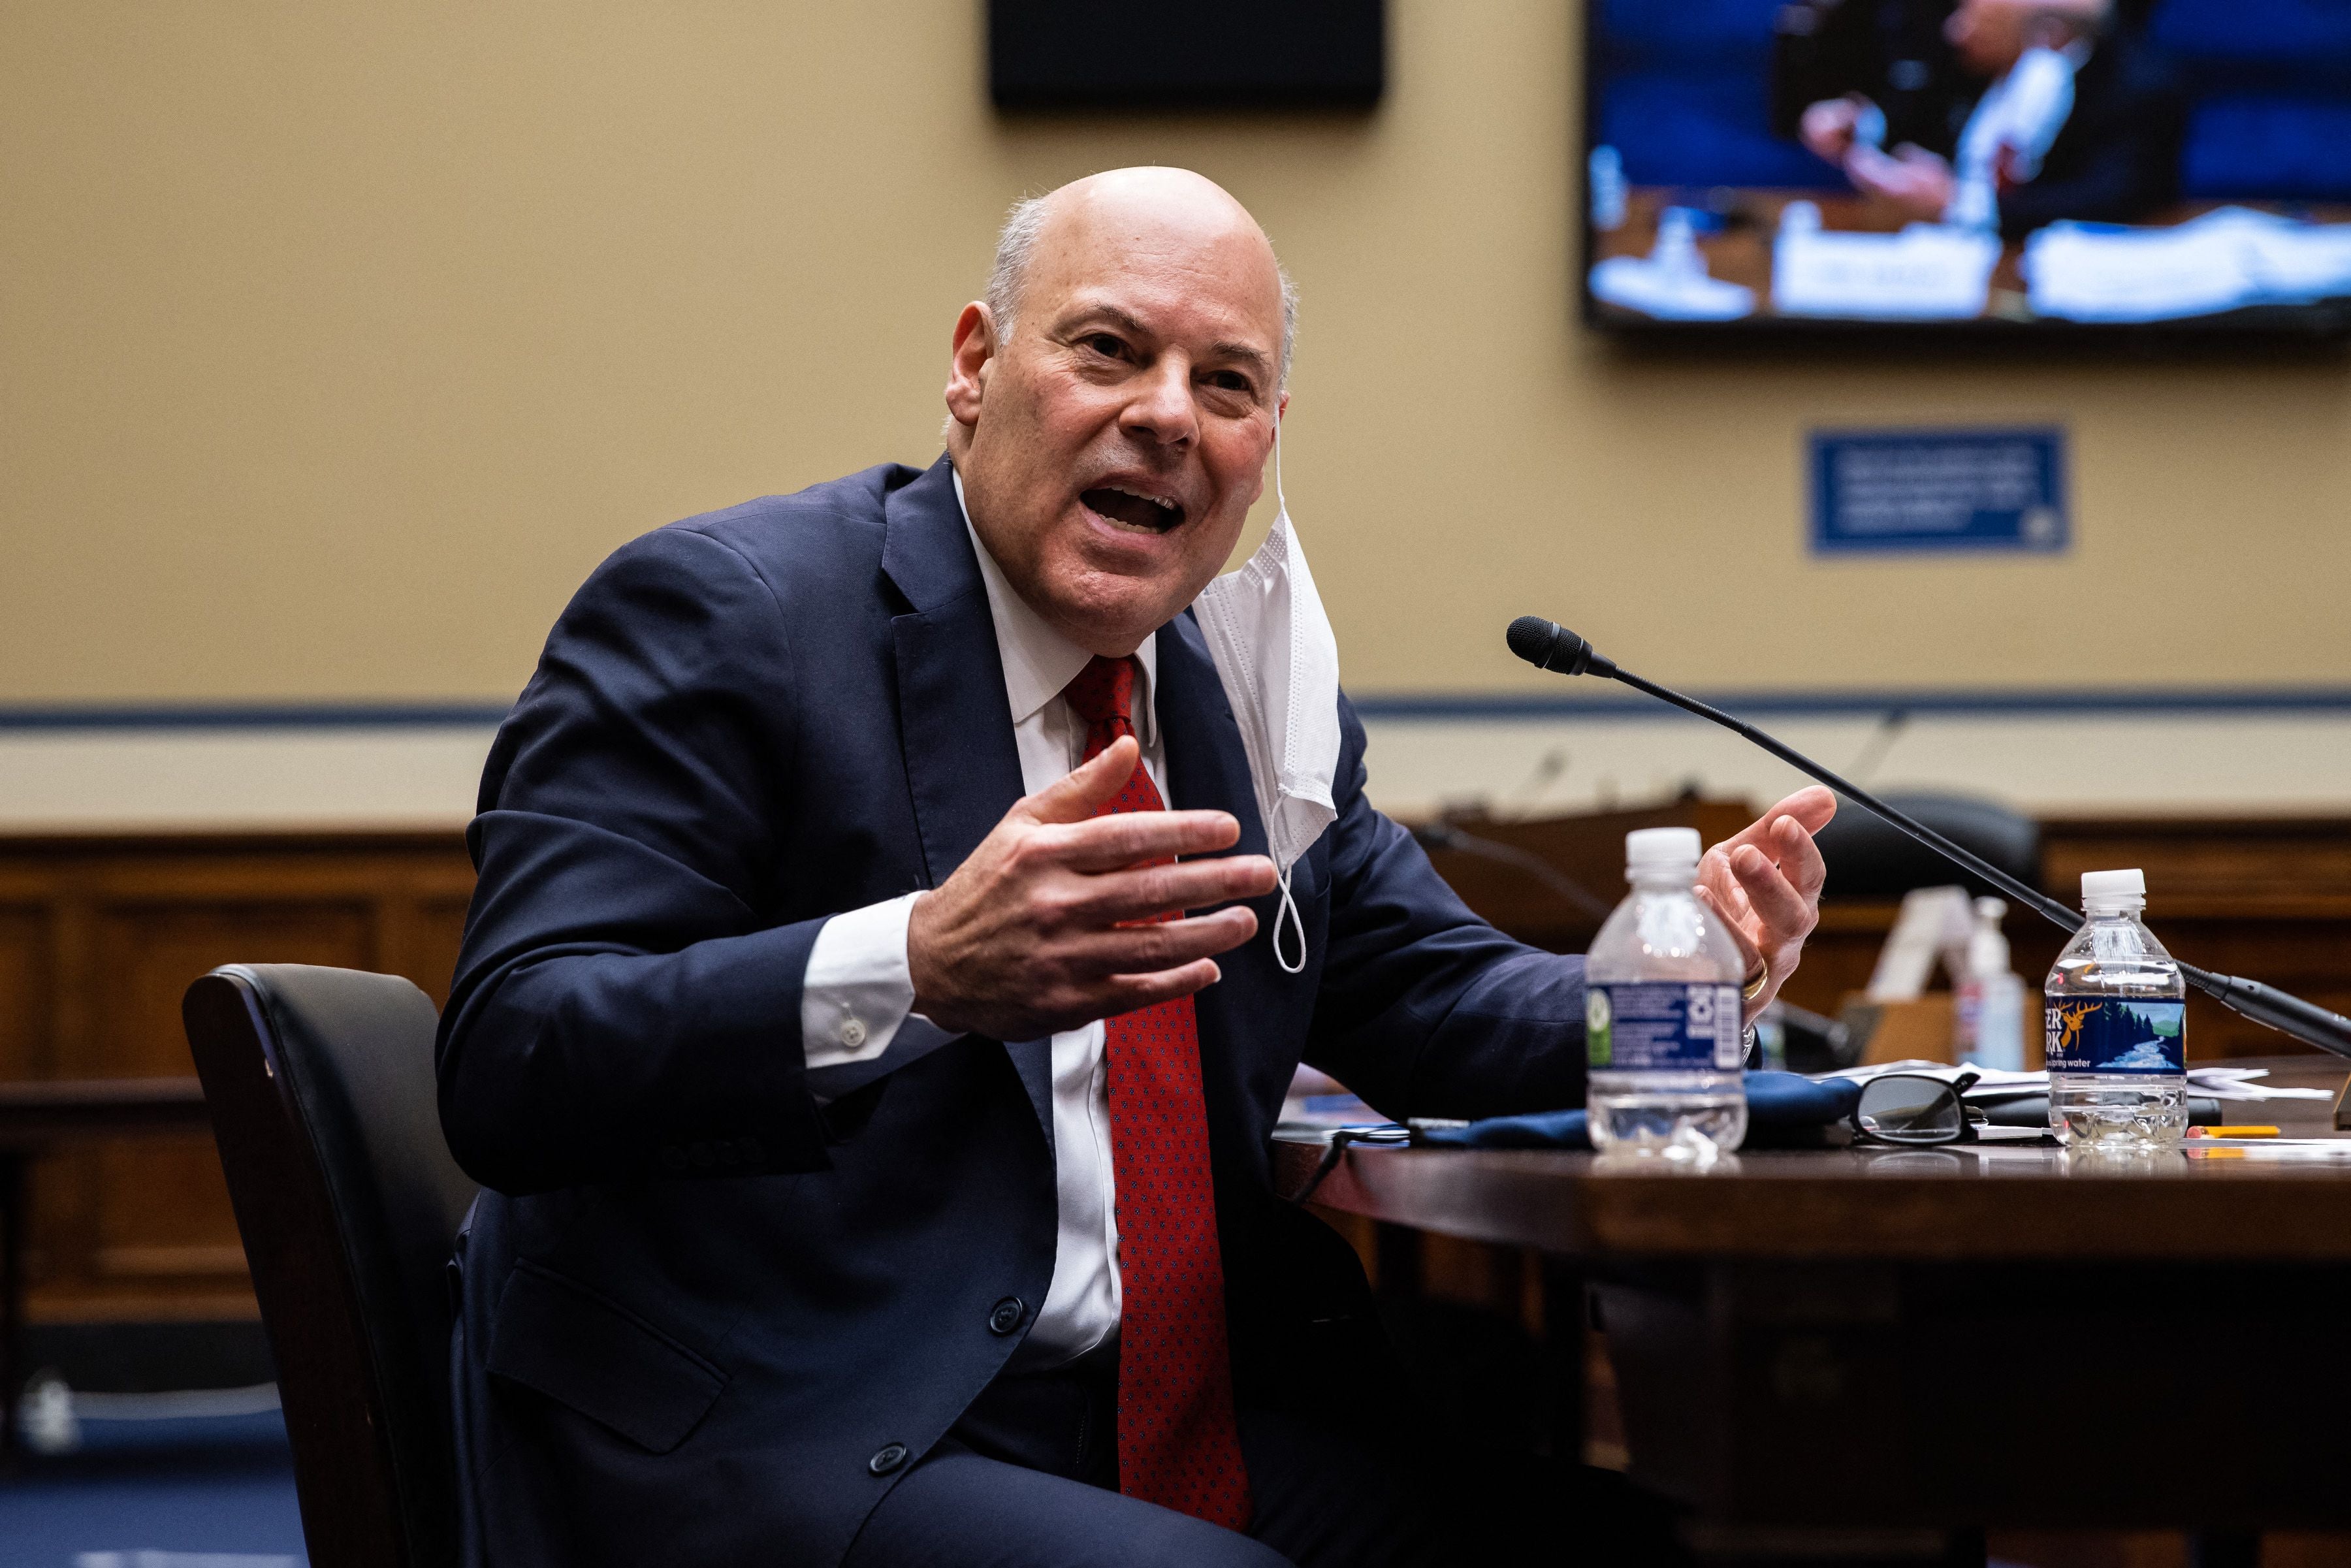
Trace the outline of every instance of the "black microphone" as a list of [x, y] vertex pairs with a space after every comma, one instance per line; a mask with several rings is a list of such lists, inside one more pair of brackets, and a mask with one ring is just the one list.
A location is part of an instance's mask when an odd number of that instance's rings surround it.
[[[2024, 884], [1976, 854], [1844, 779], [1764, 732], [1720, 710], [1635, 675], [1597, 653], [1584, 639], [1548, 620], [1530, 614], [1512, 621], [1506, 636], [1510, 652], [1538, 667], [1567, 674], [1592, 674], [1610, 678], [1724, 727], [1849, 799], [1899, 831], [1986, 881], [2070, 933], [2079, 931], [2084, 918], [2070, 906]], [[2213, 973], [2182, 961], [2179, 964], [2186, 981], [2241, 1015], [2322, 1050], [2351, 1058], [2351, 1019], [2257, 981]]]

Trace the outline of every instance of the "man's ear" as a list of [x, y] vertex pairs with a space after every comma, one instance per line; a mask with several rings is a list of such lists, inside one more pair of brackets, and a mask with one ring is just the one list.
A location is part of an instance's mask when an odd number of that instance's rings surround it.
[[994, 364], [998, 347], [995, 321], [987, 304], [976, 301], [967, 305], [959, 315], [954, 332], [949, 378], [946, 390], [946, 402], [953, 419], [969, 428], [977, 423], [987, 380]]

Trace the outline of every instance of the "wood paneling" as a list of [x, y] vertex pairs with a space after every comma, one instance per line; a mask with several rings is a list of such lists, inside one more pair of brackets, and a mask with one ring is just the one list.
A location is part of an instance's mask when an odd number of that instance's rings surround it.
[[[187, 983], [214, 966], [237, 961], [327, 964], [402, 974], [444, 1002], [474, 878], [458, 834], [341, 834], [0, 839], [0, 1078], [143, 1076], [191, 1071], [177, 1008]], [[2155, 929], [2182, 955], [2351, 1011], [2351, 819], [2099, 819], [2044, 822], [2045, 885], [2067, 897], [2083, 870], [2138, 864], [2147, 871]], [[206, 1138], [79, 1146], [40, 1162], [33, 1173], [32, 1309], [43, 1319], [156, 1318], [251, 1312], [252, 1301], [215, 1156]], [[1631, 827], [1685, 822], [1714, 842], [1750, 820], [1740, 802], [1692, 800], [1648, 810], [1531, 822], [1462, 821], [1460, 827], [1536, 857], [1607, 904], [1621, 895], [1622, 834]], [[1524, 869], [1455, 851], [1432, 857], [1475, 909], [1538, 945], [1575, 951], [1590, 941], [1598, 923]], [[1894, 912], [1891, 904], [1829, 905], [1789, 998], [1823, 1011], [1865, 984]], [[2191, 1004], [2189, 1046], [2196, 1057], [2279, 1053], [2284, 1040], [2201, 1000]], [[2018, 969], [2034, 983], [2054, 956], [2063, 934], [2021, 915], [2010, 923]]]
[[36, 904], [0, 905], [0, 1078], [14, 1080], [52, 1075], [49, 982], [55, 967], [47, 910]]
[[[179, 1017], [180, 998], [192, 979], [224, 962], [290, 962], [402, 973], [444, 1001], [474, 877], [458, 834], [332, 834], [0, 840], [0, 1076], [32, 1079], [172, 1076], [193, 1071]], [[199, 1136], [69, 1146], [36, 1165], [30, 1261], [33, 1316], [48, 1321], [247, 1315], [255, 1310], [236, 1232], [211, 1139]]]

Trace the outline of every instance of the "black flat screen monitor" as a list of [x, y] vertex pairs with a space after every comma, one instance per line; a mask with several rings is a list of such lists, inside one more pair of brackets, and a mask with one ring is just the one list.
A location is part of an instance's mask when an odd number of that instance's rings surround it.
[[1583, 283], [1585, 319], [1614, 331], [1729, 336], [1869, 330], [2011, 338], [2168, 333], [2338, 338], [2351, 332], [2351, 0], [1588, 0]]

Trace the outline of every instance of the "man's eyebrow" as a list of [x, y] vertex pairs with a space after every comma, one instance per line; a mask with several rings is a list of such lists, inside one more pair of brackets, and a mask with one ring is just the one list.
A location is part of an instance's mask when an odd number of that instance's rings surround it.
[[1064, 330], [1075, 331], [1089, 322], [1107, 322], [1135, 337], [1149, 338], [1155, 335], [1138, 318], [1114, 305], [1096, 303], [1086, 306], [1068, 318]]
[[[1097, 303], [1087, 306], [1068, 318], [1063, 331], [1076, 331], [1091, 322], [1106, 322], [1137, 338], [1155, 339], [1158, 336], [1139, 319], [1115, 305]], [[1224, 340], [1210, 345], [1208, 358], [1242, 362], [1261, 377], [1270, 373], [1271, 361], [1264, 352], [1245, 343]]]
[[1228, 341], [1221, 341], [1211, 346], [1210, 357], [1243, 362], [1262, 377], [1270, 371], [1270, 361], [1263, 352], [1249, 345]]

